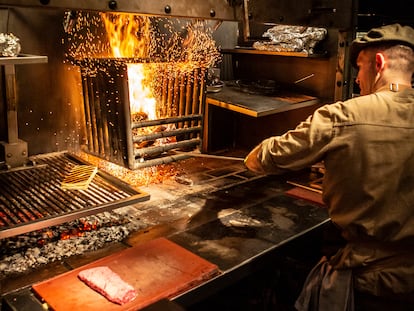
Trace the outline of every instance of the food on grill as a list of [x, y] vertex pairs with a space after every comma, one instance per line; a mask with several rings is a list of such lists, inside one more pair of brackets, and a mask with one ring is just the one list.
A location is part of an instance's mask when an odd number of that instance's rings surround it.
[[136, 290], [132, 286], [121, 279], [119, 275], [106, 266], [97, 267], [83, 270], [78, 274], [79, 279], [86, 283], [88, 286], [96, 291], [112, 302], [122, 305], [131, 301], [136, 298], [137, 294]]
[[86, 190], [97, 172], [97, 167], [88, 165], [78, 165], [73, 168], [70, 172], [64, 179], [61, 184], [61, 189], [82, 190]]

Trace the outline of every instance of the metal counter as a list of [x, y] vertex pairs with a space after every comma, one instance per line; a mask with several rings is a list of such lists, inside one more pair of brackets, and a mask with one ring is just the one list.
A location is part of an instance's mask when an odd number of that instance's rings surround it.
[[319, 99], [313, 96], [306, 95], [286, 90], [281, 90], [272, 95], [268, 95], [250, 94], [239, 90], [238, 88], [224, 85], [221, 91], [216, 93], [208, 93], [206, 100], [206, 106], [213, 105], [236, 112], [254, 117], [261, 117], [310, 106], [320, 103]]
[[[175, 183], [152, 186], [158, 190], [144, 189], [151, 194], [151, 201], [140, 203], [136, 208], [136, 216], [149, 225], [145, 228], [132, 234], [124, 241], [113, 246], [112, 251], [101, 251], [96, 254], [86, 254], [80, 258], [69, 258], [59, 265], [61, 271], [65, 266], [70, 270], [94, 261], [111, 253], [160, 237], [165, 237], [201, 257], [218, 266], [220, 274], [191, 289], [171, 299], [185, 307], [219, 289], [227, 286], [250, 274], [281, 247], [322, 227], [330, 221], [326, 209], [317, 205], [286, 195], [285, 191], [293, 187], [286, 183], [285, 177], [256, 176], [247, 171], [239, 161], [217, 162], [213, 168], [206, 163], [211, 159], [204, 159], [200, 167], [200, 159], [188, 159], [198, 165], [198, 170], [211, 168], [203, 171], [204, 175], [217, 176], [204, 184], [200, 175], [192, 176], [194, 184], [180, 188]], [[10, 305], [15, 310], [19, 310], [22, 305], [34, 304], [31, 310], [41, 310], [42, 306], [31, 291], [31, 286], [29, 285], [4, 296], [4, 304]], [[175, 199], [167, 196], [174, 193]], [[48, 279], [47, 275], [43, 274], [42, 279]], [[224, 178], [216, 178], [220, 173]], [[190, 167], [188, 161], [185, 167]]]

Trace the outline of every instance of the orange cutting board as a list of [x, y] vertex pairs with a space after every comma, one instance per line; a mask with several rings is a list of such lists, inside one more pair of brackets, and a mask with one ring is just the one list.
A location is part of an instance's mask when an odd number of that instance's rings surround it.
[[[94, 262], [55, 277], [32, 286], [33, 290], [54, 310], [58, 311], [65, 310], [126, 310], [138, 310], [164, 298], [171, 298], [211, 278], [219, 273], [218, 267], [165, 238], [159, 238], [130, 248], [126, 249]], [[135, 288], [138, 294], [134, 300], [124, 305], [120, 305], [110, 302], [106, 298], [89, 287], [76, 276], [82, 270], [97, 266], [108, 266], [124, 280]]]

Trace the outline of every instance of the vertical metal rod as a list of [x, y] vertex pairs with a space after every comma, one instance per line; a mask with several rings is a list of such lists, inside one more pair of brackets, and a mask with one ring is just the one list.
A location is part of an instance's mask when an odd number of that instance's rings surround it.
[[[121, 79], [121, 86], [122, 94], [119, 94], [120, 98], [119, 99], [121, 102], [122, 112], [120, 117], [122, 122], [119, 124], [124, 124], [125, 138], [126, 149], [127, 157], [126, 161], [129, 168], [133, 167], [135, 162], [132, 130], [131, 113], [131, 107], [129, 95], [129, 86], [128, 79]], [[122, 68], [123, 75], [128, 77], [128, 71], [126, 63]], [[121, 145], [119, 150], [124, 150]], [[122, 144], [122, 140], [121, 138], [120, 144]]]
[[250, 39], [250, 27], [249, 8], [249, 0], [243, 0], [243, 26], [244, 24], [243, 31], [243, 38], [245, 42], [249, 40], [247, 39]]
[[168, 94], [167, 105], [167, 113], [166, 117], [172, 117], [173, 115], [173, 104], [174, 86], [174, 79], [171, 77], [169, 77], [168, 80], [168, 85], [167, 90]]
[[[199, 70], [195, 68], [194, 73], [193, 92], [192, 107], [192, 109], [191, 113], [194, 114], [198, 113], [199, 99]], [[199, 121], [193, 121], [191, 125], [192, 126], [197, 126], [198, 122]], [[191, 137], [192, 138], [193, 138], [197, 136], [193, 134]]]
[[94, 103], [95, 114], [96, 120], [95, 118], [97, 129], [97, 138], [98, 148], [97, 152], [102, 155], [103, 153], [104, 155], [104, 141], [103, 128], [102, 111], [101, 107], [103, 103], [104, 97], [103, 91], [105, 87], [102, 81], [102, 74], [99, 74], [96, 80], [97, 82], [97, 89], [95, 94], [94, 95], [95, 100]]
[[[183, 116], [185, 113], [185, 73], [181, 73], [183, 74], [180, 74], [179, 96], [179, 105], [178, 116]], [[177, 128], [183, 128], [184, 124], [183, 122], [178, 122], [177, 124]]]
[[89, 93], [89, 102], [91, 126], [92, 134], [92, 141], [90, 142], [92, 145], [92, 149], [94, 153], [98, 153], [99, 152], [97, 135], [98, 132], [96, 122], [96, 113], [94, 108], [95, 104], [95, 93], [96, 93], [94, 80], [87, 77], [90, 82], [88, 86], [89, 90], [88, 95]]
[[178, 116], [179, 114], [179, 96], [180, 74], [178, 73], [173, 79], [173, 98], [172, 111], [172, 115], [170, 116]]
[[117, 134], [116, 126], [114, 118], [115, 114], [115, 104], [116, 106], [114, 95], [114, 86], [108, 82], [106, 89], [106, 104], [104, 108], [106, 117], [105, 123], [106, 128], [108, 137], [107, 138], [106, 156], [105, 159], [110, 160], [112, 155], [116, 153], [116, 143], [118, 135]]
[[17, 95], [16, 88], [15, 71], [15, 67], [12, 63], [12, 65], [5, 65], [6, 92], [7, 104], [7, 114], [8, 136], [8, 143], [18, 143], [18, 131], [17, 108]]
[[202, 105], [204, 102], [205, 94], [204, 89], [205, 91], [206, 79], [207, 72], [206, 68], [202, 68], [201, 71], [200, 75], [199, 92], [199, 108], [197, 113], [200, 114], [202, 114], [203, 109]]
[[[205, 91], [206, 87], [207, 73], [207, 69], [202, 67], [200, 75], [200, 81], [199, 86], [200, 84], [199, 95], [199, 108], [198, 113], [202, 115], [203, 115], [204, 111], [205, 99], [206, 93]], [[202, 149], [203, 143], [203, 131], [202, 131], [195, 137], [199, 137], [201, 141], [200, 146]], [[197, 119], [196, 124], [197, 126], [201, 126], [202, 129], [204, 125], [203, 120], [204, 119], [198, 120]]]
[[[101, 74], [99, 77], [99, 83], [101, 86], [100, 90], [101, 90], [100, 98], [101, 98], [99, 109], [101, 118], [100, 117], [101, 123], [101, 149], [100, 151], [104, 158], [106, 158], [110, 151], [109, 142], [109, 135], [107, 115], [108, 115], [107, 110], [108, 112], [108, 92], [106, 80]], [[105, 89], [105, 92], [101, 91]]]
[[84, 108], [85, 126], [87, 142], [86, 147], [87, 145], [88, 151], [92, 152], [93, 150], [92, 145], [93, 147], [93, 139], [92, 124], [90, 106], [90, 99], [89, 86], [90, 82], [87, 76], [82, 71], [81, 75], [82, 75], [83, 88]]
[[[185, 113], [186, 115], [190, 115], [191, 114], [192, 102], [192, 90], [193, 86], [192, 79], [192, 74], [190, 73], [187, 74], [186, 85], [186, 104]], [[190, 121], [186, 121], [185, 124], [186, 127], [191, 127], [191, 123]]]
[[192, 104], [192, 108], [191, 112], [192, 114], [196, 114], [198, 112], [199, 96], [198, 92], [199, 88], [199, 73], [198, 69], [195, 69], [194, 72], [193, 95]]
[[161, 113], [160, 117], [162, 118], [167, 116], [167, 105], [168, 87], [168, 81], [167, 74], [164, 70], [161, 74], [162, 74], [162, 84], [161, 109], [160, 108]]

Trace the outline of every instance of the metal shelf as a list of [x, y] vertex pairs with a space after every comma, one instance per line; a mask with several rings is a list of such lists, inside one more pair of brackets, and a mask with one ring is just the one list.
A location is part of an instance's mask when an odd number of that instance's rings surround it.
[[250, 47], [237, 47], [233, 49], [225, 49], [221, 50], [222, 53], [231, 54], [243, 54], [264, 55], [279, 56], [292, 57], [313, 58], [324, 58], [328, 56], [328, 54], [327, 53], [319, 54], [321, 53], [315, 54], [310, 54], [303, 52], [278, 52], [272, 51], [260, 50]]
[[207, 94], [206, 103], [254, 117], [261, 117], [287, 111], [301, 108], [313, 105], [319, 104], [320, 100], [316, 97], [290, 92], [287, 90], [271, 96], [267, 96], [244, 93], [232, 87], [224, 86], [221, 92]]
[[48, 61], [48, 57], [46, 56], [42, 56], [26, 54], [21, 54], [15, 57], [0, 57], [0, 65], [13, 65], [28, 64], [43, 63], [47, 63]]

